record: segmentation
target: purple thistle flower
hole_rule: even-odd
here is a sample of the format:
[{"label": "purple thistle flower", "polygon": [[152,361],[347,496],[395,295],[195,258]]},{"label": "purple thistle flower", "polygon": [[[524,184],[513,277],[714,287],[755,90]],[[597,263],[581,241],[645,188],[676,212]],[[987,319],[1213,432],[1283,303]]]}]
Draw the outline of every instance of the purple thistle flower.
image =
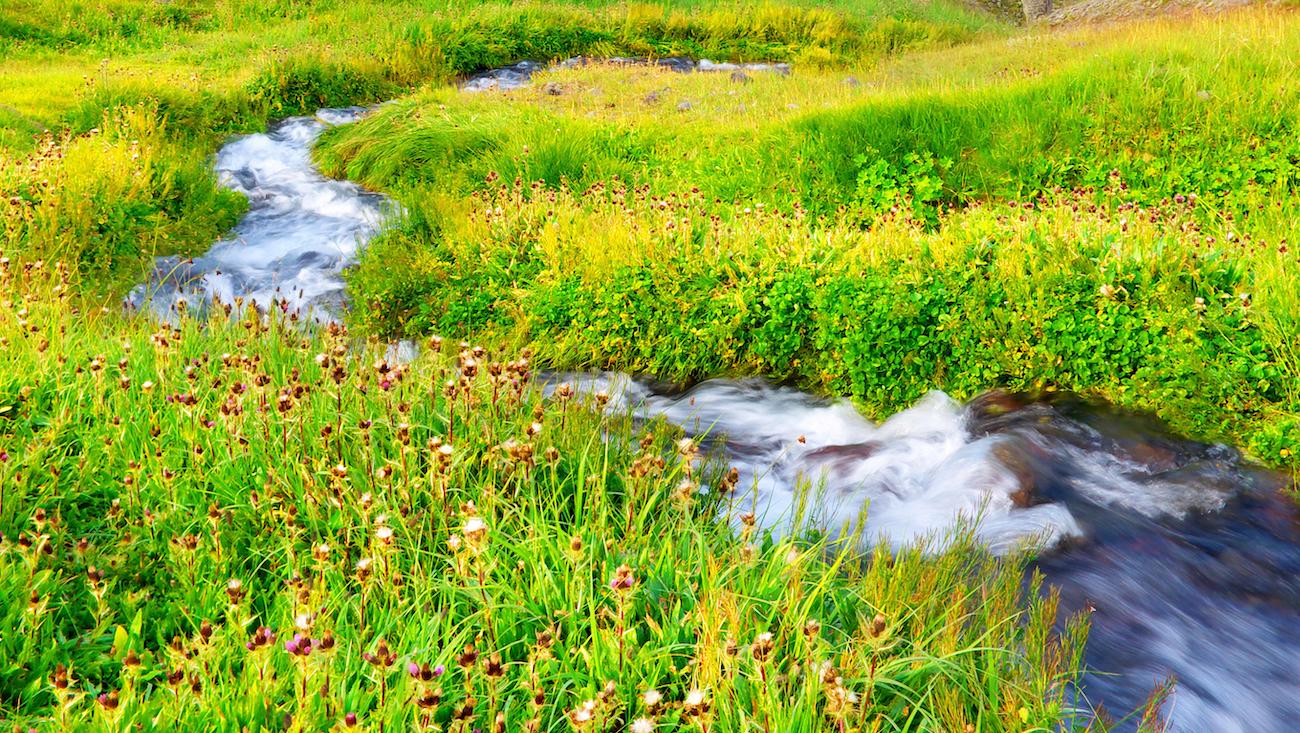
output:
[{"label": "purple thistle flower", "polygon": [[442,676],[445,672],[445,665],[440,664],[433,667],[433,673],[435,677]]},{"label": "purple thistle flower", "polygon": [[408,674],[413,677],[418,678],[420,675],[421,670],[419,665],[414,661],[408,662],[407,668]]}]

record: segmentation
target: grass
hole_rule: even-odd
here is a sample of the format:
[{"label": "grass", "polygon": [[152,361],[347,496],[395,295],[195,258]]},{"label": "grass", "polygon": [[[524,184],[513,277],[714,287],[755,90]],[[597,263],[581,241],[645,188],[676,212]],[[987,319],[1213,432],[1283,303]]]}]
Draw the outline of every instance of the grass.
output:
[{"label": "grass", "polygon": [[[204,178],[208,156],[224,136],[262,129],[267,119],[337,106],[380,101],[421,84],[524,58],[547,60],[581,54],[685,54],[726,59],[791,59],[829,64],[849,58],[880,58],[907,48],[952,44],[975,36],[1001,32],[1001,25],[956,3],[936,2],[919,8],[896,2],[847,1],[828,7],[809,4],[769,4],[755,10],[731,3],[674,3],[665,5],[450,3],[317,0],[309,2],[99,0],[74,5],[23,0],[0,9],[0,219],[23,256],[64,260],[117,298],[157,254],[197,254],[228,227],[242,207]],[[69,202],[43,183],[66,172],[94,188],[112,189],[113,180],[94,181],[102,168],[114,177],[118,158],[131,155],[141,123],[155,131],[148,154],[153,171],[123,206],[107,195]],[[94,228],[76,225],[65,238],[25,224],[28,207],[44,210],[48,219],[92,220]],[[141,199],[179,201],[165,211]],[[99,134],[94,145],[80,140],[92,130]]]},{"label": "grass", "polygon": [[1065,696],[1078,671],[1083,625],[1056,635],[1055,597],[1023,584],[1020,561],[992,559],[964,541],[936,556],[916,548],[862,562],[853,537],[831,543],[813,527],[776,539],[750,529],[742,516],[746,486],[727,492],[723,467],[662,424],[643,427],[592,410],[600,395],[543,401],[531,382],[528,358],[501,358],[467,345],[436,344],[409,366],[385,362],[381,345],[359,341],[338,328],[307,333],[290,322],[237,312],[169,326],[74,308],[69,267],[18,267],[7,259],[0,273],[0,478],[6,487],[0,507],[0,712],[9,724],[41,730],[240,729],[323,730],[356,725],[371,729],[593,730],[638,725],[637,730],[1053,730],[1073,717]]},{"label": "grass", "polygon": [[[787,537],[764,536],[743,519],[744,486],[726,491],[727,469],[666,426],[600,414],[598,397],[543,399],[531,381],[534,366],[608,366],[679,378],[753,372],[852,397],[872,413],[890,412],[936,386],[963,397],[991,387],[1082,390],[1159,413],[1185,432],[1238,441],[1266,462],[1295,468],[1300,448],[1300,295],[1291,223],[1297,214],[1294,76],[1300,25],[1281,9],[1029,35],[955,3],[842,0],[836,2],[492,3],[355,0],[92,0],[77,5],[19,0],[0,9],[0,218],[9,257],[0,262],[0,720],[36,730],[365,730],[1056,731],[1089,724],[1073,705],[1087,620],[1058,620],[1054,593],[1024,576],[1024,558],[993,559],[960,534],[939,554],[921,546],[863,557],[855,537],[831,541],[812,507]],[[230,227],[246,203],[216,186],[207,159],[223,136],[262,128],[269,117],[402,96],[363,122],[328,134],[317,154],[325,169],[394,193],[408,215],[371,247],[350,279],[356,306],[348,328],[316,328],[236,310],[166,326],[106,309],[158,253],[197,253]],[[793,75],[691,75],[601,66],[551,73],[527,91],[472,96],[446,86],[456,75],[508,61],[576,55],[668,54],[795,62]],[[413,364],[388,363],[384,339],[415,335],[429,346]]]},{"label": "grass", "polygon": [[1186,433],[1245,444],[1268,463],[1296,466],[1300,371],[1293,340],[1300,297],[1290,223],[1297,209],[1300,153],[1293,140],[1295,91],[1275,81],[1295,74],[1300,25],[1288,11],[1257,9],[1236,14],[1067,33],[903,56],[873,69],[760,74],[740,85],[726,76],[599,68],[555,72],[525,91],[484,95],[430,89],[328,134],[317,155],[326,169],[396,194],[408,219],[370,248],[352,279],[359,326],[387,334],[494,332],[561,365],[624,368],[679,379],[757,372],[858,399],[874,415],[890,414],[936,386],[963,398],[992,387],[1081,390],[1160,414]]}]

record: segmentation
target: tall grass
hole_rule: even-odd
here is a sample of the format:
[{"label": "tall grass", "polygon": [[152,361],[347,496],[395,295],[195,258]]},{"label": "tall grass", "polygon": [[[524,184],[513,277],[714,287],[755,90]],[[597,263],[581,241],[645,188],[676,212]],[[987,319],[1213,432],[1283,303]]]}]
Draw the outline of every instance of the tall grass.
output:
[{"label": "tall grass", "polygon": [[669,428],[599,415],[601,396],[540,398],[528,358],[503,358],[467,345],[436,344],[412,364],[385,362],[383,349],[336,328],[307,332],[288,321],[235,311],[173,327],[74,308],[69,268],[0,262],[0,481],[0,711],[7,723],[41,730],[220,729],[663,730],[1053,730],[1072,719],[1066,696],[1078,670],[1082,625],[1055,635],[1055,597],[1022,585],[1020,562],[994,560],[964,542],[936,557],[916,548],[863,561],[852,537],[834,544],[809,527],[783,539],[759,534],[743,514],[748,487],[729,484],[725,469]]},{"label": "tall grass", "polygon": [[180,251],[231,227],[246,205],[242,197],[219,188],[204,156],[193,156],[172,141],[155,108],[135,106],[104,115],[101,125],[83,134],[45,135],[36,152],[18,159],[0,151],[0,189],[6,198],[0,202],[0,227],[6,242],[28,260],[57,257],[113,293],[133,283],[128,279],[141,271],[145,258]]}]

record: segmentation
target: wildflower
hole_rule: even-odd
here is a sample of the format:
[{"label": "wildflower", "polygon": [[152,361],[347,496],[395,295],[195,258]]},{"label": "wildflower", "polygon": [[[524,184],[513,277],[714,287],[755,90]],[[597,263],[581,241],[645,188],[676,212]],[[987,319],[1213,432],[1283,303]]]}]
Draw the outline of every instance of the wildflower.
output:
[{"label": "wildflower", "polygon": [[477,545],[484,537],[487,531],[487,526],[483,519],[477,516],[471,516],[466,521],[462,529],[462,533],[471,545]]},{"label": "wildflower", "polygon": [[311,639],[299,634],[294,634],[294,636],[284,644],[284,649],[289,653],[296,656],[307,656],[311,653],[313,644]]},{"label": "wildflower", "polygon": [[99,705],[106,710],[113,710],[117,708],[119,703],[118,693],[115,691],[105,693],[101,693],[96,699]]},{"label": "wildflower", "polygon": [[635,584],[635,578],[629,566],[625,565],[620,565],[616,570],[614,575],[610,581],[610,588],[617,592],[623,592],[632,589]]},{"label": "wildflower", "polygon": [[465,649],[457,658],[458,665],[464,669],[468,669],[474,665],[478,658],[478,653],[471,645],[466,645]]},{"label": "wildflower", "polygon": [[873,619],[870,625],[869,630],[870,635],[874,638],[881,636],[885,632],[887,624],[887,620],[883,613],[878,613]]},{"label": "wildflower", "polygon": [[486,675],[491,678],[498,678],[505,674],[500,653],[492,653],[484,663],[484,670]]},{"label": "wildflower", "polygon": [[596,701],[593,699],[589,699],[576,709],[568,712],[568,716],[573,726],[580,729],[584,727],[591,722],[594,717],[594,713],[596,706]]},{"label": "wildflower", "polygon": [[645,691],[642,695],[642,700],[648,711],[652,714],[656,713],[661,707],[663,703],[663,695],[656,689],[652,688]]},{"label": "wildflower", "polygon": [[631,733],[651,733],[655,728],[655,724],[647,718],[642,717],[634,720],[629,729]]},{"label": "wildflower", "polygon": [[377,528],[375,535],[377,539],[384,544],[392,544],[393,530],[388,525],[382,525]]},{"label": "wildflower", "polygon": [[772,632],[762,632],[756,639],[751,648],[751,653],[755,660],[761,663],[766,661],[770,656],[774,648],[774,641]]},{"label": "wildflower", "polygon": [[313,549],[313,557],[318,561],[323,562],[327,560],[331,550],[330,546],[325,543],[317,544]]},{"label": "wildflower", "polygon": [[706,692],[698,688],[692,688],[688,693],[684,701],[684,707],[687,714],[691,716],[699,716],[708,712],[710,706]]},{"label": "wildflower", "polygon": [[373,666],[384,668],[390,667],[396,660],[396,653],[390,650],[385,640],[380,639],[376,646],[375,652],[366,652],[362,654],[362,659]]},{"label": "wildflower", "polygon": [[69,686],[69,678],[68,671],[65,665],[61,663],[56,666],[52,678],[52,682],[55,687],[60,690],[65,689]]},{"label": "wildflower", "polygon": [[358,722],[358,718],[356,712],[347,712],[344,717],[344,724],[348,727],[355,727]]}]

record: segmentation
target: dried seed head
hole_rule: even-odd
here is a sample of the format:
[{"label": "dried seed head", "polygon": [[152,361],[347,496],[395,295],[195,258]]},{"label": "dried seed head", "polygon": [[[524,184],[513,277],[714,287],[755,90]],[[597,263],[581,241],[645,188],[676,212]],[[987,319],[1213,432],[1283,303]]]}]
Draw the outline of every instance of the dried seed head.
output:
[{"label": "dried seed head", "polygon": [[695,717],[702,716],[708,712],[710,705],[706,691],[696,688],[692,688],[687,694],[683,704],[685,712],[690,716]]},{"label": "dried seed head", "polygon": [[477,545],[483,540],[487,532],[487,526],[483,519],[477,516],[471,516],[465,522],[462,528],[462,533],[466,540],[472,545]]},{"label": "dried seed head", "polygon": [[878,613],[873,619],[870,625],[869,630],[870,635],[874,638],[880,637],[885,631],[887,627],[887,620],[883,613]]}]

